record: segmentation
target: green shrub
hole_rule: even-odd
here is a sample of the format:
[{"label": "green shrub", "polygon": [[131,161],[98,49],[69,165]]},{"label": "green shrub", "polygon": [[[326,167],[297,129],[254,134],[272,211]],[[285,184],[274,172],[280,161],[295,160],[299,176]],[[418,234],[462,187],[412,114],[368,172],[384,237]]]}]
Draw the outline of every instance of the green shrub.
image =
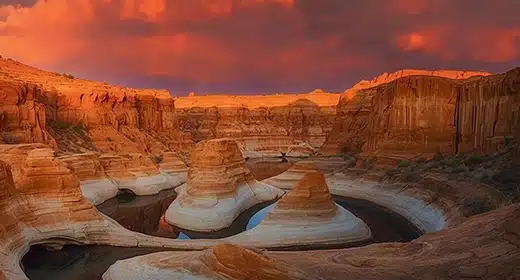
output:
[{"label": "green shrub", "polygon": [[420,164],[422,164],[426,162],[426,158],[422,157],[420,157],[416,159],[415,162],[415,163]]},{"label": "green shrub", "polygon": [[476,155],[471,155],[471,156],[467,158],[464,162],[465,165],[474,165],[479,164],[483,162],[483,159],[480,157]]},{"label": "green shrub", "polygon": [[410,162],[407,160],[401,160],[398,165],[399,168],[405,168],[410,166]]},{"label": "green shrub", "polygon": [[493,204],[489,198],[490,197],[486,197],[484,198],[471,198],[465,199],[462,203],[463,208],[462,209],[463,214],[467,217],[472,216],[490,211],[494,209],[494,208]]},{"label": "green shrub", "polygon": [[433,158],[434,161],[440,161],[444,159],[444,158],[441,153],[436,153]]},{"label": "green shrub", "polygon": [[391,169],[387,169],[386,168],[385,173],[387,176],[392,176],[397,174],[400,173],[400,169],[396,168],[389,168]]},{"label": "green shrub", "polygon": [[512,136],[504,136],[504,142],[506,146],[508,146],[513,143],[514,137]]}]

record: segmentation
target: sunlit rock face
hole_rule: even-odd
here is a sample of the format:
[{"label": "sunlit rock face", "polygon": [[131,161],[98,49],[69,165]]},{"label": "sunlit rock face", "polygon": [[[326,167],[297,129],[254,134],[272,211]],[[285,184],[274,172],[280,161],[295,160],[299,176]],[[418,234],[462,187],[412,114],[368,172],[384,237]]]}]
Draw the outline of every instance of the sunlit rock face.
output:
[{"label": "sunlit rock face", "polygon": [[103,276],[103,280],[131,279],[181,279],[204,280],[219,279],[256,280],[285,280],[298,279],[300,280],[321,279],[307,276],[297,269],[271,259],[259,253],[227,243],[221,243],[208,250],[197,252],[188,252],[173,254],[169,252],[159,253],[118,261],[107,270]]},{"label": "sunlit rock face", "polygon": [[319,93],[311,93],[309,94],[283,94],[260,96],[240,96],[218,95],[180,97],[176,101],[176,112],[180,127],[183,131],[191,133],[194,141],[219,138],[228,138],[236,140],[245,157],[278,156],[306,156],[313,153],[321,146],[330,130],[335,113],[335,107],[339,99],[339,94]]},{"label": "sunlit rock face", "polygon": [[179,131],[176,124],[174,100],[166,90],[147,90],[133,89],[110,85],[105,83],[73,78],[27,66],[12,60],[0,58],[0,137],[2,142],[10,144],[17,143],[45,143],[56,148],[63,153],[75,153],[91,151],[130,153],[155,153],[174,150],[188,149],[193,145],[189,135]]},{"label": "sunlit rock face", "polygon": [[361,153],[363,160],[377,159],[377,166],[394,165],[399,160],[422,156],[429,157],[436,153],[453,154],[470,148],[477,151],[496,151],[505,135],[513,135],[518,125],[518,82],[518,68],[505,74],[495,75],[486,75],[482,73],[469,73],[444,75],[430,74],[423,76],[411,76],[403,77],[375,87],[348,91],[343,94],[337,107],[337,116],[333,128],[320,152],[324,154],[347,153]]},{"label": "sunlit rock face", "polygon": [[187,229],[198,231],[211,231],[229,227],[235,218],[243,211],[261,202],[272,200],[282,195],[283,191],[265,184],[257,182],[245,167],[244,158],[234,140],[217,139],[199,142],[191,153],[191,165],[189,169],[187,184],[180,187],[176,190],[179,194],[178,198],[172,203],[166,212],[165,218],[168,223]]},{"label": "sunlit rock face", "polygon": [[81,190],[84,196],[93,203],[97,205],[117,195],[119,189],[129,190],[138,195],[150,195],[159,193],[161,190],[173,188],[185,183],[186,179],[187,169],[183,162],[173,153],[167,153],[153,158],[160,158],[161,163],[155,164],[151,158],[145,155],[137,154],[101,154],[100,153],[90,153],[77,154],[58,157],[58,160],[64,162],[80,180]]},{"label": "sunlit rock face", "polygon": [[354,215],[337,204],[333,201],[323,174],[317,171],[309,170],[289,192],[277,202],[260,224],[254,228],[227,239],[231,242],[239,244],[252,244],[263,247],[272,248],[279,247],[344,245],[366,241],[372,238],[371,231],[365,223]]},{"label": "sunlit rock face", "polygon": [[116,196],[119,190],[118,185],[107,177],[99,159],[99,154],[90,152],[90,153],[77,154],[58,157],[58,160],[66,164],[69,169],[71,169],[80,181],[80,186],[83,196],[96,205],[100,204],[105,201]]}]

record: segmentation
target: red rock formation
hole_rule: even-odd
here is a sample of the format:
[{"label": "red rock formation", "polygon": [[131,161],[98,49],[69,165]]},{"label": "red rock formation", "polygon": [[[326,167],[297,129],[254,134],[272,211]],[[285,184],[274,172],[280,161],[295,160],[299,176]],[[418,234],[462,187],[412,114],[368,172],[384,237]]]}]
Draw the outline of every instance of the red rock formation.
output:
[{"label": "red rock formation", "polygon": [[0,134],[9,136],[1,138],[26,143],[38,142],[56,145],[53,138],[57,138],[58,149],[63,152],[82,152],[90,150],[99,150],[105,152],[131,152],[154,153],[182,148],[187,148],[191,146],[189,137],[178,130],[175,121],[174,100],[166,90],[141,90],[118,87],[103,83],[67,77],[33,68],[11,60],[0,59]]},{"label": "red rock formation", "polygon": [[284,192],[274,187],[261,183],[254,179],[250,171],[246,169],[243,157],[235,141],[226,139],[213,139],[199,142],[191,152],[191,165],[188,172],[187,184],[176,189],[178,196],[165,213],[165,218],[168,223],[187,229],[197,231],[213,231],[229,227],[239,214],[251,207],[262,202],[269,201],[281,196]]},{"label": "red rock formation", "polygon": [[505,136],[514,134],[519,122],[518,112],[519,103],[518,69],[505,74],[476,77],[461,81],[439,77],[427,76],[413,76],[401,78],[379,86],[343,95],[338,105],[337,119],[333,129],[321,150],[325,154],[333,154],[341,151],[358,153],[362,152],[365,158],[376,157],[379,164],[395,164],[396,160],[407,159],[422,155],[428,157],[437,152],[453,154],[459,151],[480,150],[487,152],[496,151]]},{"label": "red rock formation", "polygon": [[[280,210],[294,210],[295,212],[302,211],[306,212],[310,210],[320,214],[316,214],[321,217],[328,217],[335,216],[336,212],[336,205],[333,201],[324,177],[323,173],[315,171],[308,172],[300,181],[294,185],[293,189],[277,202],[276,208]],[[266,219],[275,218],[271,212]]]},{"label": "red rock formation", "polygon": [[245,155],[249,157],[255,157],[264,155],[278,156],[282,154],[293,156],[308,155],[323,143],[327,134],[330,130],[335,111],[334,107],[337,103],[339,95],[322,93],[288,95],[284,94],[265,96],[231,96],[225,95],[181,97],[176,100],[176,110],[180,127],[185,131],[190,132],[195,140],[200,140],[218,138],[231,138],[237,141]]},{"label": "red rock formation", "polygon": [[212,249],[201,252],[163,252],[132,258],[117,262],[103,276],[104,280],[127,279],[171,279],[185,277],[192,279],[255,279],[358,279],[365,280],[388,279],[470,279],[474,278],[485,279],[518,279],[520,275],[518,264],[520,260],[520,205],[516,204],[483,215],[475,216],[459,225],[433,233],[429,233],[413,241],[404,243],[383,243],[350,249],[288,252],[255,252],[229,245],[217,245]]},{"label": "red rock formation", "polygon": [[191,152],[191,165],[188,174],[188,183],[187,194],[195,196],[214,195],[223,197],[235,194],[239,185],[245,183],[255,181],[250,172],[245,167],[245,163],[242,155],[235,141],[231,140],[210,140],[199,142]]}]

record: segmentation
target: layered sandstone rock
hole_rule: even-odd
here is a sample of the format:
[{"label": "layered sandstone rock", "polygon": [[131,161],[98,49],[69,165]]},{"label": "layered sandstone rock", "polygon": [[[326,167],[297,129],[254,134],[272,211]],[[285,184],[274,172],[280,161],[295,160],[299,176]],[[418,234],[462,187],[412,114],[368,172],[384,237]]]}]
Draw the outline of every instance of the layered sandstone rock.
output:
[{"label": "layered sandstone rock", "polygon": [[79,79],[44,71],[7,59],[0,59],[0,121],[0,132],[5,140],[24,143],[39,142],[57,146],[61,152],[76,153],[88,151],[156,153],[192,147],[189,136],[178,131],[175,119],[174,100],[166,90],[142,90],[113,86],[103,83]]},{"label": "layered sandstone rock", "polygon": [[266,280],[317,279],[322,279],[307,276],[297,269],[275,261],[260,254],[228,243],[220,243],[210,250],[198,252],[186,252],[174,254],[174,258],[170,253],[159,253],[151,255],[142,256],[122,261],[117,261],[103,276],[103,280],[130,279],[194,279],[192,280],[213,279]]},{"label": "layered sandstone rock", "polygon": [[11,169],[5,162],[0,161],[0,278],[12,280],[28,280],[20,266],[20,261],[31,245],[43,243],[56,248],[68,243],[99,244],[134,247],[144,246],[151,247],[190,248],[199,249],[208,247],[216,243],[211,241],[185,242],[169,239],[152,237],[127,230],[111,219],[99,213],[93,205],[84,198],[81,193],[78,180],[62,161],[56,159],[51,149],[47,148],[31,149],[19,169],[17,179],[13,180]]},{"label": "layered sandstone rock", "polygon": [[405,243],[384,243],[349,249],[291,252],[256,252],[225,244],[216,246],[212,249],[201,252],[164,252],[146,255],[116,262],[103,276],[104,280],[131,279],[170,279],[174,278],[193,279],[355,279],[460,279],[472,278],[493,279],[515,279],[520,277],[518,265],[520,261],[520,205],[516,204],[486,214],[473,217],[459,225],[434,233],[427,234],[413,241]]},{"label": "layered sandstone rock", "polygon": [[160,170],[157,167],[152,161],[150,157],[140,154],[103,154],[99,156],[99,160],[107,176],[113,180],[117,185],[119,189],[124,189],[132,191],[135,195],[146,195],[155,194],[165,189],[175,187],[169,179],[161,174]]},{"label": "layered sandstone rock", "polygon": [[100,204],[105,201],[117,195],[120,190],[129,190],[138,195],[149,195],[156,194],[162,190],[173,188],[183,184],[186,180],[187,169],[184,163],[177,157],[175,153],[165,153],[160,156],[154,156],[153,159],[159,158],[161,162],[156,166],[151,158],[147,156],[139,154],[101,154],[100,153],[88,153],[69,155],[58,157],[58,160],[64,162],[80,180],[81,191],[86,198],[96,205]]},{"label": "layered sandstone rock", "polygon": [[[485,76],[477,73],[479,77],[472,75],[409,76],[397,79],[389,83],[366,89],[347,91],[342,97],[337,108],[337,119],[327,141],[321,148],[323,154],[348,153],[361,153],[364,160],[377,159],[376,166],[393,165],[400,160],[409,160],[418,156],[429,157],[436,153],[453,154],[460,151],[483,150],[487,152],[496,151],[504,141],[504,136],[513,135],[518,128],[517,112],[518,108],[518,70],[513,70],[505,74]],[[469,78],[466,80],[454,80],[459,78]]]},{"label": "layered sandstone rock", "polygon": [[360,219],[334,202],[328,188],[324,175],[320,172],[310,170],[283,198],[278,201],[259,225],[238,235],[227,238],[230,242],[238,244],[256,245],[260,247],[273,248],[279,247],[345,245],[367,241],[372,237],[369,227]]},{"label": "layered sandstone rock", "polygon": [[177,116],[181,129],[192,134],[194,141],[218,138],[230,138],[237,141],[245,157],[274,156],[305,156],[313,153],[324,141],[327,134],[330,130],[335,112],[335,107],[339,98],[339,94],[317,93],[310,94],[282,94],[263,96],[240,96],[218,95],[181,97],[176,100],[176,108]]},{"label": "layered sandstone rock", "polygon": [[80,181],[81,194],[95,205],[100,204],[107,200],[116,196],[119,190],[119,186],[106,175],[103,167],[99,159],[99,154],[95,153],[85,153],[81,154],[77,154],[59,157],[58,160],[66,164],[67,167],[72,170]]},{"label": "layered sandstone rock", "polygon": [[191,153],[191,164],[188,174],[187,184],[180,187],[176,190],[179,194],[178,198],[170,205],[165,215],[166,221],[181,228],[198,231],[212,231],[222,229],[230,226],[235,218],[243,211],[261,202],[272,200],[282,195],[284,191],[256,181],[245,167],[244,160],[237,145],[233,140],[218,139],[199,142]]},{"label": "layered sandstone rock", "polygon": [[159,169],[163,175],[163,176],[167,177],[169,184],[173,186],[179,186],[185,183],[187,179],[188,168],[185,163],[181,160],[177,154],[172,152],[167,152],[158,156],[152,157],[152,161],[153,160],[158,158]]},{"label": "layered sandstone rock", "polygon": [[284,189],[292,189],[292,187],[308,173],[317,170],[325,174],[329,174],[335,171],[339,171],[345,168],[352,166],[353,162],[336,157],[311,157],[311,158],[299,161],[286,171],[280,174],[264,180],[264,183]]}]

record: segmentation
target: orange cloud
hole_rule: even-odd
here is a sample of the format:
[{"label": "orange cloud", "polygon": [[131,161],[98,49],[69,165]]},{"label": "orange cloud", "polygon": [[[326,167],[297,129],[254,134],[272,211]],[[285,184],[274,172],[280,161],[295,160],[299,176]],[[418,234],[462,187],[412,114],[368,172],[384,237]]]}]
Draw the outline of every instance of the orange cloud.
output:
[{"label": "orange cloud", "polygon": [[520,18],[513,12],[520,7],[517,0],[502,0],[476,7],[464,5],[458,1],[436,0],[355,1],[327,0],[314,1],[298,0],[37,0],[32,6],[0,5],[0,54],[39,67],[55,71],[101,76],[164,77],[202,83],[235,85],[249,82],[258,86],[268,83],[288,85],[295,88],[303,84],[321,83],[317,87],[326,87],[322,83],[345,83],[337,86],[343,89],[361,78],[394,69],[414,67],[431,68],[451,68],[466,64],[491,67],[520,59],[519,42]]}]

